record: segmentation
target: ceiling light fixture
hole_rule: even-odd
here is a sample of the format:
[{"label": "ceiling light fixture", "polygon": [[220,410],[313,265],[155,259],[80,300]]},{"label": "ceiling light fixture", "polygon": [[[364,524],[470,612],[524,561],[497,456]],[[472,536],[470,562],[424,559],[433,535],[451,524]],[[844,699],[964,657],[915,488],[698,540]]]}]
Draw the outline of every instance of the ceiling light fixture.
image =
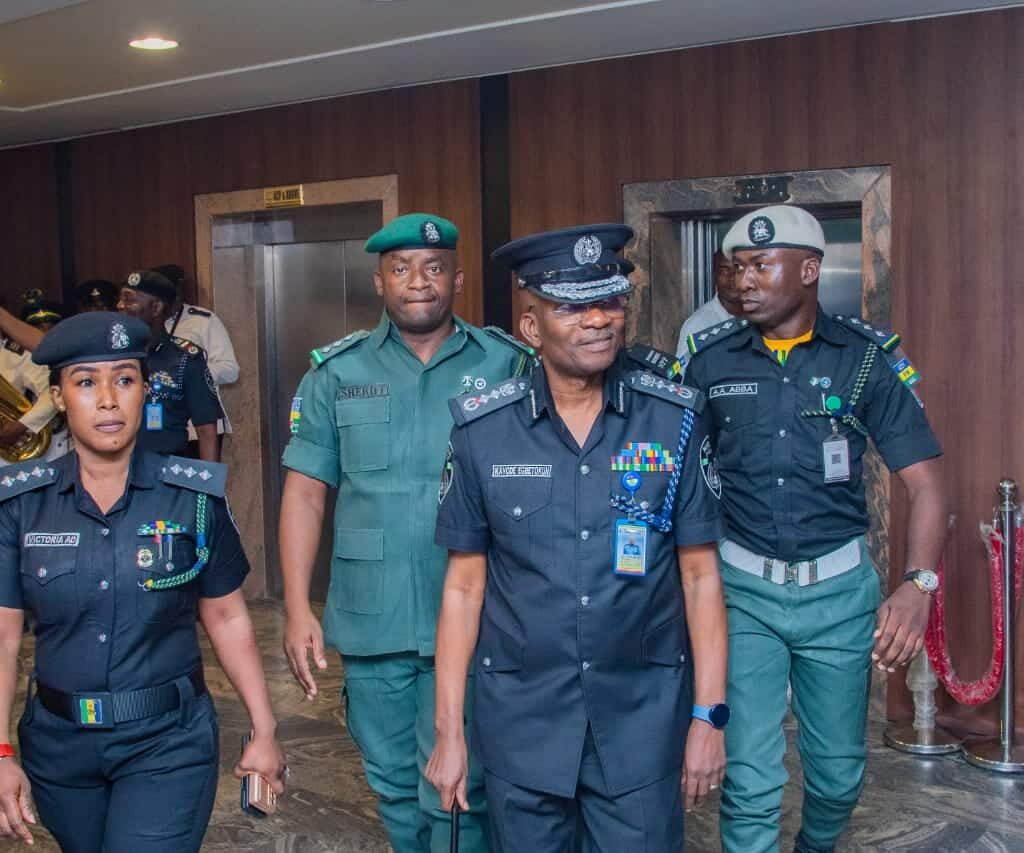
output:
[{"label": "ceiling light fixture", "polygon": [[153,36],[134,40],[129,43],[131,47],[142,50],[159,51],[177,48],[179,44],[177,41],[165,39],[161,37]]}]

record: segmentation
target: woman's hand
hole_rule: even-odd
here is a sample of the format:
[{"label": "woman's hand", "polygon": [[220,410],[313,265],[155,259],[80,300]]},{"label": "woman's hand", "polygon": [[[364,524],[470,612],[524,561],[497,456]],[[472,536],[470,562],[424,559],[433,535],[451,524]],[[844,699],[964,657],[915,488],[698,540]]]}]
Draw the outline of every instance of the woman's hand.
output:
[{"label": "woman's hand", "polygon": [[273,734],[261,735],[257,734],[246,746],[234,771],[235,777],[239,779],[254,772],[266,779],[277,796],[283,795],[285,788],[284,784],[286,769],[285,757],[282,747]]},{"label": "woman's hand", "polygon": [[31,787],[28,779],[20,765],[12,758],[0,759],[0,837],[17,837],[29,845],[35,843],[26,823],[37,824],[31,808],[30,792]]}]

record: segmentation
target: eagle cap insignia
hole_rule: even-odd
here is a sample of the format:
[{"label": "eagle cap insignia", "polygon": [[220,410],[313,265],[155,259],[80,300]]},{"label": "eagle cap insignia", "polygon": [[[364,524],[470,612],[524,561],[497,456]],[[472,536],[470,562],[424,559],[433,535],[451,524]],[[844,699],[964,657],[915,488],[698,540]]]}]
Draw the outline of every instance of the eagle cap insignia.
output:
[{"label": "eagle cap insignia", "polygon": [[110,344],[112,349],[117,350],[122,350],[128,347],[130,342],[125,326],[120,323],[116,323],[111,327],[110,338]]},{"label": "eagle cap insignia", "polygon": [[771,219],[766,216],[757,216],[749,222],[748,231],[748,235],[752,243],[756,245],[760,245],[771,242],[775,236],[775,228]]},{"label": "eagle cap insignia", "polygon": [[137,272],[132,272],[129,276],[127,280],[128,285],[132,287],[136,287],[140,284],[142,279],[141,274]]},{"label": "eagle cap insignia", "polygon": [[441,234],[436,224],[431,221],[427,221],[422,224],[421,229],[422,236],[425,242],[429,244],[435,244],[441,241]]},{"label": "eagle cap insignia", "polygon": [[603,249],[601,242],[597,236],[592,234],[588,234],[579,238],[575,244],[573,252],[574,258],[579,265],[592,264],[597,262],[601,256]]}]

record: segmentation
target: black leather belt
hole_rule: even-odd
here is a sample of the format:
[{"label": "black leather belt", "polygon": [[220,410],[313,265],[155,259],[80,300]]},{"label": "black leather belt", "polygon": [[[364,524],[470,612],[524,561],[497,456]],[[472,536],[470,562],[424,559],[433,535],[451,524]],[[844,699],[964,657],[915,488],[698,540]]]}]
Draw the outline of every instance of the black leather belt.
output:
[{"label": "black leather belt", "polygon": [[[117,693],[89,691],[67,693],[36,682],[36,693],[44,708],[51,713],[73,722],[82,728],[97,729],[112,729],[115,724],[138,720],[175,710],[181,706],[181,691],[179,685],[180,680],[155,687]],[[195,696],[200,697],[207,691],[201,666],[184,678],[190,683]]]}]

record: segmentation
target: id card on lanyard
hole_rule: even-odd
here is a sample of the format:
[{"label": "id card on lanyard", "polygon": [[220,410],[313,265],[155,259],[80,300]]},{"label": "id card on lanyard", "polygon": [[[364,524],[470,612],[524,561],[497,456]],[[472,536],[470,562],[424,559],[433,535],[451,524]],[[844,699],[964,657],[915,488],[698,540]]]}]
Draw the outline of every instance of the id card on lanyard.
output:
[{"label": "id card on lanyard", "polygon": [[147,403],[145,406],[145,427],[147,431],[163,431],[163,405],[160,403]]},{"label": "id card on lanyard", "polygon": [[832,434],[824,440],[822,446],[824,469],[824,480],[825,484],[848,482],[850,478],[850,457],[848,440],[839,434],[836,420],[832,418]]},{"label": "id card on lanyard", "polygon": [[649,528],[644,522],[628,519],[620,519],[616,521],[614,540],[613,563],[615,574],[620,575],[641,577],[646,575],[647,571],[646,560]]}]

